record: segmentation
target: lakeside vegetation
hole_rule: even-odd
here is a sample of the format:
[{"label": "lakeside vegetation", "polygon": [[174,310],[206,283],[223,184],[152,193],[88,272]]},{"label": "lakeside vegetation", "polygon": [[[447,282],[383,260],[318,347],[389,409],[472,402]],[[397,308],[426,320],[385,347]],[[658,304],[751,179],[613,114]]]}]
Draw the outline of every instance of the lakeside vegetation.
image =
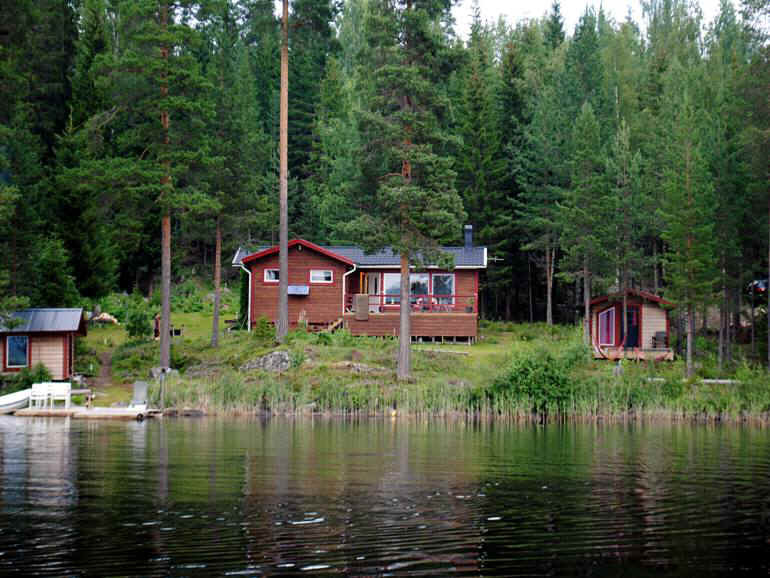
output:
[{"label": "lakeside vegetation", "polygon": [[[226,331],[220,336],[219,348],[210,348],[211,304],[206,302],[204,289],[187,297],[197,311],[174,315],[175,323],[184,327],[183,335],[172,340],[172,362],[180,375],[168,378],[164,399],[165,407],[200,409],[218,414],[408,416],[464,416],[536,420],[583,419],[770,420],[770,391],[764,370],[739,360],[731,371],[719,370],[713,344],[708,338],[699,339],[695,378],[683,381],[683,361],[652,363],[623,362],[622,375],[616,375],[614,363],[593,359],[583,344],[580,327],[481,321],[479,341],[475,344],[414,343],[412,379],[405,383],[396,379],[396,339],[355,337],[344,331],[329,333],[290,332],[285,344],[275,345],[273,327],[264,321],[254,332]],[[124,324],[91,328],[79,347],[94,359],[109,353],[112,385],[97,389],[96,404],[103,405],[130,400],[130,382],[148,379],[150,369],[157,365],[157,342],[145,337],[129,338]],[[281,373],[242,368],[246,363],[275,351],[286,351],[290,367]],[[701,383],[701,379],[730,377],[738,383]],[[160,405],[158,384],[151,385],[151,402]],[[228,306],[237,311],[237,304],[228,302]]]}]

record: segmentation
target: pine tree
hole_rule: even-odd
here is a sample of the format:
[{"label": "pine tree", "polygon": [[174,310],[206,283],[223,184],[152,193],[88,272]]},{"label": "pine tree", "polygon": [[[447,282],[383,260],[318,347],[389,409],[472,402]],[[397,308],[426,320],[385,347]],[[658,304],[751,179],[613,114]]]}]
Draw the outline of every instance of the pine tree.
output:
[{"label": "pine tree", "polygon": [[144,207],[145,215],[156,209],[161,213],[161,252],[162,308],[160,362],[162,367],[169,367],[170,353],[171,211],[182,207],[189,209],[206,201],[206,184],[200,181],[200,170],[205,166],[208,153],[205,128],[211,114],[209,90],[192,49],[199,40],[201,34],[190,25],[199,7],[196,3],[176,3],[172,6],[164,1],[145,0],[141,2],[126,1],[118,3],[119,21],[119,48],[95,61],[99,74],[95,86],[105,89],[108,98],[120,108],[112,123],[119,132],[113,157],[104,160],[100,165],[111,166],[113,186],[124,196]]},{"label": "pine tree", "polygon": [[424,262],[446,262],[438,246],[443,239],[457,236],[464,213],[461,200],[455,189],[451,159],[437,155],[436,149],[443,137],[437,122],[441,104],[437,98],[445,40],[438,25],[448,14],[451,3],[439,0],[405,0],[396,2],[382,1],[371,2],[366,24],[367,53],[362,60],[363,69],[372,79],[373,86],[360,121],[364,147],[361,153],[363,176],[360,190],[355,202],[360,215],[348,226],[349,233],[369,251],[390,245],[401,261],[400,315],[398,377],[405,380],[410,372],[410,264],[420,259]]}]

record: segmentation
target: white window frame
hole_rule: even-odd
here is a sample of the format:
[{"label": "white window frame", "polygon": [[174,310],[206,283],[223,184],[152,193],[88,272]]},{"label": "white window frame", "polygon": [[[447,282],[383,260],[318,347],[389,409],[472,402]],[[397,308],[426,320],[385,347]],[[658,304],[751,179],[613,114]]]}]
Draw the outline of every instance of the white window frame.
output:
[{"label": "white window frame", "polygon": [[[456,278],[454,273],[433,273],[431,277],[431,292],[434,299],[436,299],[438,304],[455,305],[456,283]],[[435,283],[433,280],[438,276],[452,277],[452,291],[451,296],[443,297],[439,294],[435,293]]]},{"label": "white window frame", "polygon": [[[333,270],[323,269],[325,270],[317,269],[310,269],[309,279],[311,284],[334,284],[334,277]],[[323,279],[319,280],[313,278],[315,273],[319,273],[324,274],[328,273],[330,278],[327,280]]]},{"label": "white window frame", "polygon": [[[7,368],[23,368],[29,366],[29,345],[29,337],[25,335],[7,335],[5,342],[5,359]],[[11,338],[23,338],[26,342],[26,350],[25,363],[22,365],[10,365],[9,345]]]},{"label": "white window frame", "polygon": [[[382,284],[382,292],[384,296],[384,306],[400,306],[400,273],[383,273]],[[386,281],[390,275],[390,277],[398,277],[399,281],[399,293],[387,293],[388,282]]]},{"label": "white window frame", "polygon": [[[600,346],[615,346],[615,327],[616,323],[615,314],[615,307],[610,307],[598,313],[597,320],[598,340]],[[603,328],[602,317],[605,315],[611,315],[610,330],[610,341],[608,342],[602,341],[602,326]]]},{"label": "white window frame", "polygon": [[[263,274],[263,279],[264,283],[279,283],[280,269],[270,268],[265,268]],[[268,272],[270,271],[275,271],[276,273],[277,278],[275,279],[269,279],[268,276]]]}]

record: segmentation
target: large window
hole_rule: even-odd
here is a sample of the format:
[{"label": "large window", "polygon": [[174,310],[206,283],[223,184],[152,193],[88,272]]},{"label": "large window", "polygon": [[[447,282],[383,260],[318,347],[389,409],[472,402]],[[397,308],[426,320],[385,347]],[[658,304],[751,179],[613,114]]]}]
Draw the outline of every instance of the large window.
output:
[{"label": "large window", "polygon": [[[432,275],[433,287],[433,294],[436,296],[437,304],[446,304],[453,305],[454,303],[455,285],[455,274],[437,273]],[[440,297],[445,294],[448,297]]]},{"label": "large window", "polygon": [[422,303],[427,303],[429,291],[429,273],[416,273],[414,274],[410,274],[410,303],[414,304],[419,302]]},{"label": "large window", "polygon": [[333,284],[333,270],[310,270],[310,282],[316,284]]},{"label": "large window", "polygon": [[279,283],[279,277],[280,269],[264,269],[264,283]]},{"label": "large window", "polygon": [[599,331],[599,345],[615,346],[615,308],[613,307],[599,313],[598,317]]},{"label": "large window", "polygon": [[383,286],[385,297],[385,305],[397,305],[401,302],[399,298],[400,292],[400,283],[401,275],[398,273],[385,273],[383,276]]},{"label": "large window", "polygon": [[23,336],[9,335],[6,339],[6,366],[10,368],[15,367],[26,367],[28,364],[28,336]]}]

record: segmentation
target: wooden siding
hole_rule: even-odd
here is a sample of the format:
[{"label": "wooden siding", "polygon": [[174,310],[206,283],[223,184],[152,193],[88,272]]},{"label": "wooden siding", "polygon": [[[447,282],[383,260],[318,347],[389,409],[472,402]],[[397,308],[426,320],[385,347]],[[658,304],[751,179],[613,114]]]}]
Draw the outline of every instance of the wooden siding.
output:
[{"label": "wooden siding", "polygon": [[[411,335],[417,337],[477,337],[477,315],[473,313],[412,313],[411,318]],[[384,336],[397,336],[399,327],[399,312],[370,314],[367,321],[356,321],[353,314],[345,314],[344,325],[353,335]]]},{"label": "wooden siding", "polygon": [[642,333],[642,343],[644,348],[652,348],[652,344],[653,338],[656,332],[667,332],[666,311],[654,304],[647,303],[643,307],[642,320],[643,318]]},{"label": "wooden siding", "polygon": [[53,380],[61,380],[69,377],[66,373],[66,363],[65,359],[66,345],[66,335],[56,335],[54,336],[31,336],[29,341],[30,351],[30,362],[33,367],[39,363],[43,363],[51,373]]},{"label": "wooden siding", "polygon": [[[342,291],[343,275],[351,268],[343,263],[306,247],[296,246],[289,249],[289,285],[308,285],[310,288],[308,296],[289,296],[289,322],[292,327],[296,326],[301,312],[304,311],[306,321],[311,324],[330,323],[342,316]],[[271,254],[250,264],[252,275],[252,327],[260,317],[265,317],[272,322],[276,322],[278,317],[278,300],[279,282],[264,283],[264,269],[279,269],[279,254]],[[333,270],[333,283],[310,283],[310,269]]]}]

